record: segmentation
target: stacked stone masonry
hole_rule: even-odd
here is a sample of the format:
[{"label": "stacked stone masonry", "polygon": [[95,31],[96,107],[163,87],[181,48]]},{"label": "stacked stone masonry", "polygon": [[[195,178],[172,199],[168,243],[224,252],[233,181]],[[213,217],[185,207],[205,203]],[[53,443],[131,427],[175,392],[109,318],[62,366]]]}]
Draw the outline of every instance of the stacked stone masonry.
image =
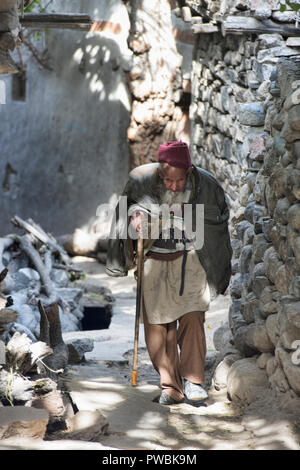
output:
[{"label": "stacked stone masonry", "polygon": [[[287,38],[277,33],[265,34],[224,35],[220,33],[198,34],[193,63],[192,82],[192,103],[190,109],[190,116],[192,123],[192,149],[194,162],[216,176],[226,191],[231,212],[231,230],[233,253],[233,277],[229,288],[232,302],[229,314],[229,330],[222,330],[228,340],[223,350],[222,380],[229,386],[239,361],[245,361],[262,374],[272,392],[287,402],[291,399],[298,402],[300,395],[300,48],[287,46]],[[275,1],[253,2],[226,2],[231,7],[230,14],[247,10],[247,14],[259,17],[264,13],[265,17],[281,21],[285,18],[293,19],[290,9],[284,14],[279,12]],[[211,17],[220,14],[220,8],[216,14],[214,6]],[[225,2],[211,2],[223,7]]]}]

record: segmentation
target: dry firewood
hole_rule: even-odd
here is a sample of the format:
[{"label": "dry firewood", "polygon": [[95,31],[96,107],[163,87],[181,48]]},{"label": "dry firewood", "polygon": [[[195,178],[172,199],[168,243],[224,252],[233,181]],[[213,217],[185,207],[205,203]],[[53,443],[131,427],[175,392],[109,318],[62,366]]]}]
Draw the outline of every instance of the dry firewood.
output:
[{"label": "dry firewood", "polygon": [[40,314],[40,335],[39,339],[44,342],[48,345],[50,345],[50,328],[48,319],[45,310],[41,301],[39,299],[38,304],[38,306]]},{"label": "dry firewood", "polygon": [[79,275],[82,275],[84,272],[79,268],[68,265],[65,265],[57,263],[53,263],[53,266],[51,266],[55,269],[58,269],[65,270],[69,272],[73,272]]},{"label": "dry firewood", "polygon": [[29,337],[25,334],[21,334],[16,332],[8,343],[6,349],[7,349],[6,360],[8,368],[12,368],[14,370],[18,370],[20,373],[25,374],[31,370],[38,362],[43,360],[48,355],[52,354],[53,350],[46,343],[39,341],[33,343]]},{"label": "dry firewood", "polygon": [[53,250],[58,252],[65,263],[68,264],[71,262],[69,256],[61,246],[57,243],[55,239],[44,231],[44,230],[31,220],[27,222],[23,220],[17,215],[11,220],[14,225],[20,228],[22,228],[28,232],[43,243],[47,245]]},{"label": "dry firewood", "polygon": [[40,334],[40,340],[46,342],[50,346],[53,351],[53,353],[46,358],[45,363],[51,370],[53,372],[57,372],[64,369],[68,362],[69,357],[68,346],[64,343],[62,335],[61,324],[59,316],[59,311],[58,304],[54,303],[44,307],[41,301],[38,304],[41,315]]},{"label": "dry firewood", "polygon": [[6,354],[7,362],[7,367],[20,370],[23,362],[25,361],[27,355],[30,354],[30,347],[31,343],[32,343],[30,339],[27,335],[16,332],[8,343],[7,346],[7,356]]},{"label": "dry firewood", "polygon": [[0,273],[0,283],[4,280],[8,273],[8,269],[6,268],[4,268]]},{"label": "dry firewood", "polygon": [[[18,314],[16,311],[9,308],[2,308],[0,311],[0,335],[1,335],[6,331],[8,330],[7,325],[16,321],[18,316]],[[0,296],[0,305],[3,299]],[[5,301],[6,303],[6,298]]]},{"label": "dry firewood", "polygon": [[1,326],[6,324],[14,322],[17,320],[18,314],[19,313],[14,310],[9,308],[2,308],[0,311],[0,324]]},{"label": "dry firewood", "polygon": [[50,303],[58,301],[58,299],[55,286],[50,277],[40,256],[37,250],[34,248],[28,235],[25,235],[21,237],[17,237],[18,242],[19,242],[21,247],[30,259],[35,267],[39,274],[46,294],[49,298]]},{"label": "dry firewood", "polygon": [[4,403],[6,402],[11,405],[31,402],[34,395],[34,390],[33,383],[29,380],[25,378],[20,375],[15,371],[7,371],[3,368],[0,372],[0,400]]},{"label": "dry firewood", "polygon": [[38,342],[32,343],[30,347],[30,355],[28,355],[28,358],[24,362],[22,366],[22,373],[25,374],[32,370],[36,364],[40,366],[40,362],[43,366],[43,359],[53,353],[53,351],[46,343],[39,341]]},{"label": "dry firewood", "polygon": [[[49,423],[54,425],[63,420],[66,410],[64,403],[62,391],[58,389],[58,385],[55,381],[48,377],[44,377],[46,378],[35,380],[34,383],[35,397],[32,402],[32,406],[36,408],[41,408],[46,409],[49,413]],[[49,431],[49,424],[48,429]]]},{"label": "dry firewood", "polygon": [[47,249],[46,249],[44,250],[43,251],[43,255],[45,268],[49,275],[50,275],[53,265],[52,266],[52,261],[51,250]]},{"label": "dry firewood", "polygon": [[1,271],[0,279],[0,283],[4,280],[8,273],[6,267],[3,265],[2,258],[4,251],[10,247],[14,242],[14,238],[12,237],[7,237],[3,238],[0,238],[0,273]]},{"label": "dry firewood", "polygon": [[55,264],[54,262],[52,267],[55,269],[59,269],[67,271],[69,275],[70,280],[72,281],[81,279],[83,277],[84,273],[80,268],[73,267],[73,266],[56,263]]}]

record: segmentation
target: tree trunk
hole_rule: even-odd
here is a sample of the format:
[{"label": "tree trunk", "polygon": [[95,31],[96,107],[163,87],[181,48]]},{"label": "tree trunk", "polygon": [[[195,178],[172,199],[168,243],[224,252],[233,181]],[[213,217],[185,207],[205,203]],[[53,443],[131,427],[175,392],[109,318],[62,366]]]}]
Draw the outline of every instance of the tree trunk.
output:
[{"label": "tree trunk", "polygon": [[38,305],[41,315],[40,340],[46,342],[54,352],[43,362],[50,368],[52,373],[62,371],[68,363],[69,355],[68,350],[68,346],[64,343],[62,335],[58,304],[54,303],[44,307],[40,301]]}]

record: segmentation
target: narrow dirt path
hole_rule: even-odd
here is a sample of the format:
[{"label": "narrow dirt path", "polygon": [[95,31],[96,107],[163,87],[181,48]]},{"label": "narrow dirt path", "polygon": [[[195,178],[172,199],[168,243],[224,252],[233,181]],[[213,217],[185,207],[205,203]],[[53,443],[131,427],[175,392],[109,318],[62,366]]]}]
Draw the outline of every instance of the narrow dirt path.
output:
[{"label": "narrow dirt path", "polygon": [[300,421],[284,410],[278,410],[272,396],[265,396],[244,409],[236,406],[229,401],[224,391],[216,391],[211,385],[211,381],[216,355],[212,340],[215,329],[227,320],[229,301],[227,297],[218,298],[207,315],[206,330],[208,352],[206,362],[206,388],[209,394],[208,400],[197,407],[187,403],[171,406],[162,406],[155,402],[160,393],[158,374],[154,371],[144,343],[143,328],[140,329],[139,371],[137,387],[132,387],[130,383],[135,309],[135,282],[132,276],[125,278],[109,278],[104,272],[103,266],[85,259],[77,259],[78,265],[88,273],[84,282],[110,288],[115,299],[114,315],[109,329],[89,332],[80,332],[80,335],[93,337],[95,346],[93,351],[86,354],[86,363],[70,367],[67,377],[68,387],[72,394],[72,398],[80,410],[88,409],[92,410],[99,409],[106,417],[109,423],[108,433],[100,439],[104,447],[120,449],[201,450],[259,450],[300,450]]}]

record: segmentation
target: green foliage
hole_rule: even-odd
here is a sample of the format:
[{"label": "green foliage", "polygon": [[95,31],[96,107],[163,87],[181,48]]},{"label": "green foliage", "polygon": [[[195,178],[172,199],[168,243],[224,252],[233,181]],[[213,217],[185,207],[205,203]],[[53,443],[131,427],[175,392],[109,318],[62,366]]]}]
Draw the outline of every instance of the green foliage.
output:
[{"label": "green foliage", "polygon": [[298,3],[292,2],[289,0],[284,0],[284,3],[280,2],[280,12],[282,12],[286,11],[288,5],[292,10],[298,12],[300,8],[300,4]]},{"label": "green foliage", "polygon": [[29,13],[33,11],[36,8],[34,7],[38,7],[38,11],[41,12],[42,10],[41,4],[41,0],[35,0],[30,4],[32,5],[27,6],[24,10],[25,13]]},{"label": "green foliage", "polygon": [[30,13],[34,11],[38,13],[42,13],[46,11],[48,7],[53,0],[50,0],[44,7],[43,5],[43,1],[41,0],[33,0],[33,2],[24,9],[24,13]]}]

